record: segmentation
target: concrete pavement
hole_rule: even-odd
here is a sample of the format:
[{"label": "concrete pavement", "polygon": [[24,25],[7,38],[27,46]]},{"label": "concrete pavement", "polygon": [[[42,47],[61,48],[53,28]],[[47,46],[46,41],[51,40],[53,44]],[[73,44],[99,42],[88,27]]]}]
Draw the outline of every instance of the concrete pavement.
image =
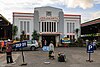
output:
[{"label": "concrete pavement", "polygon": [[[11,64],[7,64],[6,61],[6,53],[2,53],[1,55],[0,53],[0,67],[10,66],[9,65],[11,66]],[[14,63],[15,61],[20,55],[21,54],[13,53],[12,52],[12,56]]]},{"label": "concrete pavement", "polygon": [[[52,60],[48,59],[48,52],[45,52],[40,49],[37,51],[24,51],[25,59],[26,64],[27,62],[27,66],[22,66],[25,67],[100,67],[100,49],[98,49],[92,54],[91,58],[94,62],[89,63],[91,62],[86,62],[86,61],[88,58],[88,54],[86,52],[86,48],[84,47],[80,48],[82,47],[72,47],[64,48],[66,47],[62,47],[60,48],[55,48],[55,60]],[[66,63],[64,62],[58,62],[57,60],[57,56],[58,52],[64,52],[66,54],[67,58],[67,62]],[[19,55],[18,59],[16,60],[16,64],[10,65],[12,67],[22,67],[20,66],[22,63],[22,57],[23,56]],[[50,64],[46,64],[43,62],[50,62]],[[18,53],[16,54],[21,54],[21,52],[16,52]]]}]

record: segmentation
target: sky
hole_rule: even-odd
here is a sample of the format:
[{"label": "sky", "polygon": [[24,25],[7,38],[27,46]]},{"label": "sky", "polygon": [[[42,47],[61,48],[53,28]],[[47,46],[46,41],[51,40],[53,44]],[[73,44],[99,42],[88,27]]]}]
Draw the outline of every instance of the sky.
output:
[{"label": "sky", "polygon": [[12,13],[15,12],[19,12],[30,13],[34,13],[34,9],[35,7],[50,6],[62,9],[64,12],[64,14],[76,14],[81,15],[81,23],[85,23],[85,22],[99,18],[100,18],[100,0],[0,0],[0,14],[2,14],[6,19],[12,23],[13,23],[12,18],[13,20],[12,15]]}]

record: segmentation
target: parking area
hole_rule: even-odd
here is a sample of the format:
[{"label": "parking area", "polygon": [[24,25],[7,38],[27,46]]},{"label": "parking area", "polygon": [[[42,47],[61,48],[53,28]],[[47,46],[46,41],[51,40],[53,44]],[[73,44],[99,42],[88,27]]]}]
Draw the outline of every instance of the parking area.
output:
[{"label": "parking area", "polygon": [[[91,62],[86,62],[86,61],[88,58],[88,54],[86,52],[86,48],[84,47],[67,47],[69,48],[63,47],[59,47],[61,48],[55,48],[55,59],[54,60],[50,60],[48,57],[48,52],[41,51],[43,50],[40,48],[36,51],[24,51],[25,59],[25,63],[27,63],[27,65],[22,67],[26,67],[100,67],[100,49],[98,49],[95,51],[94,52],[91,56],[91,59],[94,61],[90,63]],[[22,60],[21,51],[16,51],[18,52],[14,52],[21,55],[16,59],[16,64],[11,65],[9,66],[16,67],[21,67],[20,65],[23,63]],[[57,58],[57,54],[60,52],[66,53],[65,54],[67,58],[67,62],[58,62]],[[45,62],[51,62],[49,64],[45,64]]]}]

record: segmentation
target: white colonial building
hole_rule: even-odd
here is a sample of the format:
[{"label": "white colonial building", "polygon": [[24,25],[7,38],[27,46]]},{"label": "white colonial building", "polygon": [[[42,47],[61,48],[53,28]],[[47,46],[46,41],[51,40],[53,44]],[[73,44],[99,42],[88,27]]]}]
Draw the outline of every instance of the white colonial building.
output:
[{"label": "white colonial building", "polygon": [[80,37],[80,29],[81,19],[81,15],[74,15],[64,14],[62,9],[57,8],[48,6],[44,7],[38,7],[34,8],[34,13],[26,13],[14,12],[13,15],[13,25],[19,26],[18,27],[18,32],[16,37],[19,37],[20,39],[21,32],[24,30],[27,35],[28,38],[31,39],[32,39],[32,36],[31,36],[35,29],[40,35],[39,40],[42,44],[43,46],[43,40],[46,40],[47,41],[47,45],[51,42],[49,41],[53,41],[55,46],[58,46],[58,44],[63,37],[66,36],[71,39],[76,39],[76,36],[75,29],[77,29],[78,27],[79,31],[78,33]]}]

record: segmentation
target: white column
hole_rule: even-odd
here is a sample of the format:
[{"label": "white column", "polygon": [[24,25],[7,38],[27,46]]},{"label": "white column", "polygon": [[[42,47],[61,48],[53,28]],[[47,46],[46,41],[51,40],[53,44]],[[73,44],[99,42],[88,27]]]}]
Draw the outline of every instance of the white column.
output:
[{"label": "white column", "polygon": [[69,37],[71,40],[70,36],[69,34]]},{"label": "white column", "polygon": [[24,20],[22,23],[22,30],[21,33],[24,29]]},{"label": "white column", "polygon": [[70,22],[69,25],[69,33],[71,33],[70,28]]},{"label": "white column", "polygon": [[28,32],[27,33],[28,28],[27,30],[27,24],[28,22],[26,20],[26,35]]},{"label": "white column", "polygon": [[42,22],[40,22],[40,32],[42,32]]},{"label": "white column", "polygon": [[57,31],[57,21],[56,23],[56,33]]}]

